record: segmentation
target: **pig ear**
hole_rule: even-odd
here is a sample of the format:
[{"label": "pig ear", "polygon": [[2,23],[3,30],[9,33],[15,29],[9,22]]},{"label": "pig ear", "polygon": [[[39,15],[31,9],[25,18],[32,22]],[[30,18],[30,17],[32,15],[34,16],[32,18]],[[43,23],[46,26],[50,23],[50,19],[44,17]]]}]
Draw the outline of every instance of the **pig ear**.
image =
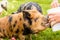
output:
[{"label": "pig ear", "polygon": [[23,15],[28,16],[30,16],[30,12],[29,14],[28,10],[24,10],[26,11],[23,11]]}]

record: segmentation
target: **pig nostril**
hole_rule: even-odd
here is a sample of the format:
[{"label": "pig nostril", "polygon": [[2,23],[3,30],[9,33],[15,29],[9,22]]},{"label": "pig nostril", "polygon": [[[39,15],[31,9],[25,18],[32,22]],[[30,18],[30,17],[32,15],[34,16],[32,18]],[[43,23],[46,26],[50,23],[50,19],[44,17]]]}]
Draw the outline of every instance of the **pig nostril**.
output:
[{"label": "pig nostril", "polygon": [[42,26],[45,26],[44,23],[41,23]]}]

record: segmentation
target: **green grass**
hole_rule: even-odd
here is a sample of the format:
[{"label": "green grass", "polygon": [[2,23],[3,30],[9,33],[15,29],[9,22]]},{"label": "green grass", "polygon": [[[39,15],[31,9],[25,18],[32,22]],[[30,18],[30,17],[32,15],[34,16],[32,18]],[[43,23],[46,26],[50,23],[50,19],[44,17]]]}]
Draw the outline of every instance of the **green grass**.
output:
[{"label": "green grass", "polygon": [[[2,16],[1,14],[0,17],[5,17],[3,16],[9,15],[13,12],[14,12],[18,9],[21,4],[28,2],[36,2],[37,3],[42,7],[43,13],[46,17],[47,13],[47,10],[50,9],[50,5],[52,1],[53,0],[8,0],[8,7],[7,5],[8,11],[7,12],[5,11],[2,12]],[[60,31],[54,32],[52,32],[51,28],[47,28],[46,30],[42,31],[41,32],[36,35],[38,36],[33,35],[32,38],[34,40],[60,40]],[[9,40],[7,39],[6,39],[4,40]],[[60,0],[59,1],[60,3]]]}]

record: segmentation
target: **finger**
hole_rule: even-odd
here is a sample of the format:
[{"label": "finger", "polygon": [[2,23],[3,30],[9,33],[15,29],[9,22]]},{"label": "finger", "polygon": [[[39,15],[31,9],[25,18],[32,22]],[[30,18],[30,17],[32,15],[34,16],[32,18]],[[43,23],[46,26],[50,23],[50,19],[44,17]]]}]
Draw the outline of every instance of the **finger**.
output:
[{"label": "finger", "polygon": [[53,16],[57,14],[52,13],[50,14],[47,15],[49,16]]},{"label": "finger", "polygon": [[56,20],[56,23],[60,23],[60,19],[58,17]]},{"label": "finger", "polygon": [[55,2],[52,2],[51,4],[51,8],[55,8]]},{"label": "finger", "polygon": [[60,17],[60,13],[56,14],[58,13],[53,13],[55,14],[48,14],[49,18],[56,17]]},{"label": "finger", "polygon": [[60,20],[56,20],[52,22],[51,21],[51,25],[56,25],[54,24],[60,23]]},{"label": "finger", "polygon": [[48,20],[53,19],[55,15],[56,14],[52,14],[48,15]]},{"label": "finger", "polygon": [[55,22],[57,21],[52,21],[54,22],[51,22],[51,26],[52,26],[57,23]]},{"label": "finger", "polygon": [[51,15],[50,14],[49,19],[56,18],[58,16],[56,15]]},{"label": "finger", "polygon": [[54,5],[52,1],[51,6],[51,8],[54,8]]},{"label": "finger", "polygon": [[53,8],[56,8],[58,5],[56,2],[53,4]]},{"label": "finger", "polygon": [[55,3],[55,7],[59,7],[59,3],[57,3],[59,2]]},{"label": "finger", "polygon": [[56,18],[52,18],[49,20],[49,24],[50,23],[54,21],[56,21]]}]

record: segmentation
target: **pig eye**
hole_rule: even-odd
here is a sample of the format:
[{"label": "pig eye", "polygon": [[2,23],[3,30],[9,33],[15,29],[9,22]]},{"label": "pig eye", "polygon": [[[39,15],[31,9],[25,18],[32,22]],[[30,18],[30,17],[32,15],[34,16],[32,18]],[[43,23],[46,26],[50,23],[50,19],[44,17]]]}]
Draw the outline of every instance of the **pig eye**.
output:
[{"label": "pig eye", "polygon": [[38,17],[34,19],[36,23],[36,21],[37,21],[39,17]]},{"label": "pig eye", "polygon": [[40,24],[43,25],[43,23]]}]

